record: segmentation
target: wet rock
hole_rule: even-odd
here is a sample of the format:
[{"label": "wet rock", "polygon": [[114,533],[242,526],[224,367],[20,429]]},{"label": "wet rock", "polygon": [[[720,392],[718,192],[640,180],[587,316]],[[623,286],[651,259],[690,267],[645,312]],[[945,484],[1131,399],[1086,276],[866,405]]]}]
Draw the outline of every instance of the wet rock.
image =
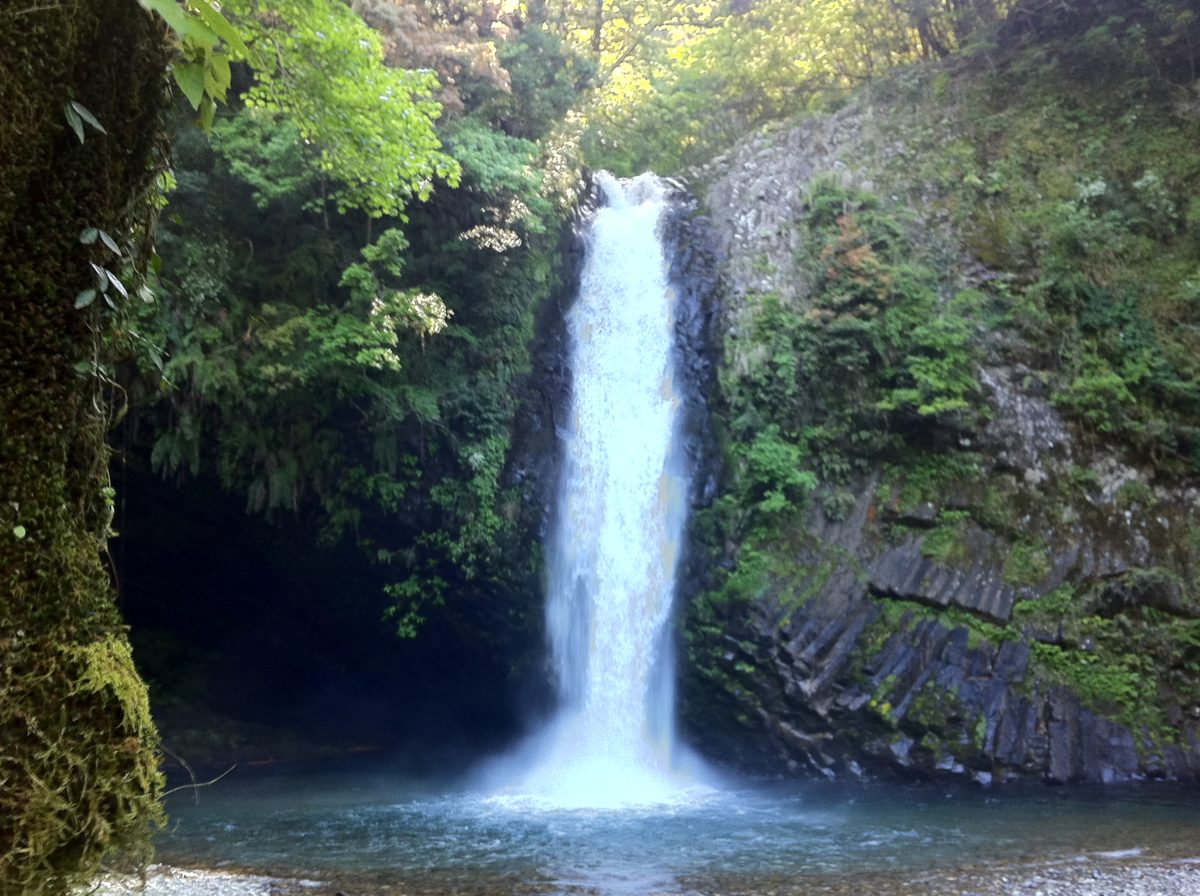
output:
[{"label": "wet rock", "polygon": [[[882,487],[884,462],[837,486],[850,508],[835,519],[814,508],[796,528],[791,570],[778,573],[753,600],[727,609],[718,624],[739,647],[705,681],[685,677],[685,690],[732,723],[713,722],[701,737],[719,754],[773,772],[959,777],[994,784],[1022,778],[1058,783],[1123,781],[1149,776],[1194,780],[1200,773],[1200,708],[1175,707],[1180,743],[1148,749],[1142,735],[1100,714],[1111,707],[1086,705],[1046,666],[1047,645],[1056,658],[1084,648],[1078,626],[1038,608],[1037,601],[1071,599],[1073,611],[1115,620],[1152,611],[1185,619],[1200,618],[1200,601],[1169,570],[1182,568],[1180,539],[1200,510],[1200,487],[1160,485],[1153,474],[1074,434],[1051,401],[1056,385],[1014,334],[986,334],[978,381],[987,409],[975,430],[956,432],[921,450],[969,453],[982,459],[979,482],[906,504]],[[815,178],[832,174],[849,188],[870,186],[869,158],[903,157],[907,149],[882,131],[869,107],[854,105],[782,131],[750,138],[691,177],[704,188],[704,213],[692,236],[709,241],[703,251],[682,253],[681,260],[720,287],[720,302],[709,302],[680,339],[708,347],[708,359],[685,362],[712,389],[718,360],[731,378],[746,374],[763,348],[748,336],[757,295],[772,293],[797,314],[810,308],[810,285],[799,265],[806,197]],[[985,290],[997,275],[958,249],[946,219],[929,210],[927,224],[945,244],[947,282]],[[703,590],[704,565],[696,558],[681,588],[685,595]],[[706,505],[718,492],[719,471],[708,465],[699,502]],[[736,569],[740,546],[731,539],[711,567]],[[701,454],[709,465],[718,457],[710,442]]]},{"label": "wet rock", "polygon": [[911,540],[887,549],[874,558],[869,570],[869,588],[880,596],[910,600],[936,607],[957,606],[1001,623],[1009,621],[1016,598],[1015,588],[1005,585],[982,544],[993,540],[977,528],[970,535],[976,542],[976,559],[968,569],[962,570],[939,565],[923,556],[920,540]]},{"label": "wet rock", "polygon": [[1070,461],[1071,455],[1071,437],[1062,418],[1041,393],[1041,382],[1031,370],[1018,366],[990,366],[979,370],[979,382],[988,393],[991,418],[981,434],[980,443],[987,450],[994,467],[1017,470],[1027,484],[1040,485],[1052,476],[1052,462]]}]

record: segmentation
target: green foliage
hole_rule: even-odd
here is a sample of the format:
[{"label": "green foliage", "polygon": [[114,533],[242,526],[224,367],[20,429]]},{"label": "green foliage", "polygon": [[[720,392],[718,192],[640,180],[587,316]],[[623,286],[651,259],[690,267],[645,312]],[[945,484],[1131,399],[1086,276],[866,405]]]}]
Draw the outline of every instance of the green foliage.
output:
[{"label": "green foliage", "polygon": [[[750,326],[751,345],[742,345],[741,370],[725,372],[724,387],[729,396],[732,432],[735,458],[742,456],[750,485],[746,493],[753,501],[798,502],[821,480],[836,485],[859,460],[921,441],[940,429],[952,430],[970,421],[976,392],[974,336],[981,300],[976,293],[959,293],[942,300],[933,274],[917,262],[902,219],[881,209],[877,199],[827,182],[814,187],[803,224],[809,234],[801,263],[814,283],[805,308],[792,308],[776,295],[758,296]],[[795,478],[801,466],[816,475],[816,480]]]},{"label": "green foliage", "polygon": [[[1003,581],[1024,597],[1044,584],[1061,559],[1060,532],[1084,530],[1116,538],[1103,514],[1089,448],[1115,449],[1156,475],[1119,491],[1116,506],[1149,517],[1165,483],[1192,476],[1200,462],[1200,209],[1198,203],[1200,126],[1191,97],[1197,70],[1200,23],[1187,4],[1152,0],[997,4],[991,23],[942,20],[938,4],[879,5],[848,27],[849,4],[754,4],[739,23],[721,22],[621,84],[635,102],[595,110],[585,145],[597,157],[630,167],[652,157],[677,168],[695,163],[773,116],[796,116],[821,103],[837,103],[840,75],[868,80],[916,55],[962,55],[954,64],[896,70],[859,95],[849,115],[825,121],[830,144],[847,137],[855,151],[840,158],[879,190],[875,196],[827,182],[813,184],[801,219],[779,228],[777,244],[800,246],[786,294],[749,295],[738,309],[719,376],[726,473],[718,501],[693,530],[717,567],[689,622],[691,656],[710,686],[723,688],[753,717],[755,674],[737,670],[748,660],[767,681],[765,648],[738,645],[748,611],[760,626],[811,572],[814,549],[803,542],[803,523],[820,512],[833,521],[883,474],[867,516],[866,554],[921,525],[924,554],[941,564],[1003,563]],[[886,599],[858,644],[866,663],[888,643],[931,619],[966,629],[971,646],[1020,639],[1034,646],[1028,685],[1041,693],[1065,685],[1095,713],[1127,724],[1148,750],[1174,737],[1169,720],[1196,703],[1197,628],[1190,599],[1196,580],[1195,540],[1170,518],[1171,536],[1154,529],[1154,556],[1169,556],[1169,570],[1142,570],[1103,582],[1077,581],[1037,600],[1018,600],[1011,625],[994,625],[962,612]],[[1053,403],[1079,438],[1071,452],[1081,466],[1048,462],[1049,478],[1039,482],[975,447],[985,418],[976,373],[981,359],[1025,379],[1018,389]],[[937,732],[911,732],[930,750],[982,749],[988,731],[979,718],[949,719],[932,689],[917,693],[910,724]],[[795,29],[756,33],[755,23],[801,22],[819,36],[821,18],[833,27],[824,70],[811,72]],[[981,266],[970,270],[944,255],[947,234],[962,234]],[[870,705],[885,726],[897,722],[887,680]],[[870,14],[879,43],[848,59],[865,23]],[[899,40],[883,26],[906,12],[919,16]],[[717,49],[745,63],[732,71],[704,56]],[[777,259],[763,257],[755,269],[769,274]],[[718,94],[746,102],[705,104]],[[902,208],[921,208],[924,226]],[[813,476],[799,489],[794,470]]]},{"label": "green foliage", "polygon": [[257,60],[241,36],[224,15],[221,5],[210,0],[137,0],[144,9],[158,14],[169,27],[174,41],[176,53],[170,68],[172,78],[192,108],[197,111],[199,124],[206,130],[212,127],[217,104],[224,103],[232,81],[231,60]]},{"label": "green foliage", "polygon": [[[176,40],[177,56],[171,67],[173,79],[207,131],[214,123],[216,104],[224,102],[232,81],[231,60],[248,62],[255,72],[254,83],[241,95],[241,103],[268,119],[285,116],[297,133],[292,145],[312,153],[315,169],[335,181],[326,196],[341,211],[358,207],[373,217],[401,214],[410,198],[427,199],[436,178],[454,184],[460,172],[454,159],[442,152],[434,124],[441,110],[431,95],[439,82],[429,71],[410,71],[384,66],[381,39],[347,6],[335,0],[273,0],[267,3],[233,0],[219,6],[209,0],[139,0],[145,8],[161,15]],[[244,142],[249,124],[239,129]]]},{"label": "green foliage", "polygon": [[274,202],[302,199],[303,208],[320,211],[325,199],[320,173],[307,163],[308,152],[298,127],[283,116],[254,115],[239,114],[219,119],[212,128],[211,141],[232,175],[251,187],[254,201],[258,208],[266,209]]},{"label": "green foliage", "polygon": [[939,504],[947,494],[963,494],[982,476],[984,467],[981,455],[966,452],[944,453],[931,453],[911,451],[898,458],[897,462],[884,468],[883,484],[880,490],[880,501],[893,497],[900,507],[912,507],[925,502]]},{"label": "green foliage", "polygon": [[[716,572],[688,622],[695,631],[694,653],[708,668],[722,665],[716,635],[722,618],[740,603],[772,601],[787,608],[800,605],[822,589],[836,569],[857,568],[857,559],[808,542],[802,522],[814,498],[826,519],[841,520],[854,508],[859,475],[882,462],[890,466],[885,488],[906,504],[942,500],[947,491],[979,477],[978,455],[930,451],[930,447],[972,424],[977,403],[975,334],[983,300],[975,293],[944,293],[931,268],[924,266],[905,213],[885,208],[879,198],[826,181],[814,185],[798,226],[804,228],[798,278],[812,289],[795,301],[773,293],[748,297],[752,313],[721,375],[727,480],[713,509],[694,523],[693,535],[728,572]],[[958,561],[966,512],[943,510],[938,527],[925,538],[925,551],[945,564]],[[730,543],[737,544],[736,562],[730,563]]]},{"label": "green foliage", "polygon": [[[1093,597],[1067,584],[1036,600],[1023,601],[1014,609],[1014,622],[1028,631],[1057,631],[1061,637],[1053,643],[1034,642],[1034,670],[1049,683],[1069,686],[1091,710],[1129,726],[1148,748],[1173,742],[1178,734],[1163,708],[1168,704],[1189,705],[1200,695],[1193,672],[1200,655],[1197,620],[1170,615],[1150,607],[1127,607],[1106,615],[1098,615]],[[1133,571],[1131,588],[1146,587],[1165,580],[1161,570]]]},{"label": "green foliage", "polygon": [[[1196,182],[1195,153],[1200,127],[1172,101],[1162,72],[1175,64],[1179,36],[1196,28],[1194,17],[1178,18],[1179,4],[1137,3],[1122,9],[1102,2],[1093,8],[1075,7],[1071,21],[1043,21],[1045,45],[990,58],[995,72],[982,67],[957,80],[949,115],[954,139],[927,124],[939,111],[927,94],[929,78],[920,78],[913,118],[900,126],[921,169],[917,179],[938,185],[938,203],[966,233],[972,250],[986,265],[1005,274],[995,293],[1012,326],[1028,343],[1053,400],[1088,441],[1116,443],[1174,473],[1186,472],[1200,460],[1200,376],[1193,282],[1200,259],[1200,245],[1186,209]],[[892,173],[899,181],[913,180],[906,161]]]},{"label": "green foliage", "polygon": [[503,42],[497,50],[498,61],[510,71],[511,91],[503,94],[494,94],[482,104],[479,113],[498,124],[510,136],[532,140],[542,138],[553,131],[563,120],[596,75],[595,63],[570,47],[550,31],[528,27],[522,29],[515,39]]},{"label": "green foliage", "polygon": [[801,446],[782,438],[778,426],[773,424],[758,434],[746,447],[734,446],[734,457],[744,461],[745,471],[744,481],[755,510],[760,514],[775,515],[792,508],[803,506],[804,501],[817,485],[817,477],[803,466],[805,458]]},{"label": "green foliage", "polygon": [[[667,3],[646,0],[623,7],[621,15],[605,19],[597,47],[603,87],[588,111],[590,129],[584,141],[590,161],[629,174],[647,166],[666,173],[705,161],[743,135],[774,121],[839,100],[849,89],[890,68],[916,59],[923,49],[911,12],[899,5],[855,0],[801,5],[787,0],[763,0],[750,6],[695,3]],[[923,16],[927,34],[948,29],[948,15]],[[596,30],[583,25],[575,34],[596,37]]]},{"label": "green foliage", "polygon": [[[191,476],[214,467],[225,487],[244,491],[252,512],[293,511],[312,519],[326,544],[350,538],[381,566],[397,631],[410,636],[432,611],[455,617],[463,606],[532,573],[538,559],[505,549],[518,533],[517,502],[501,485],[522,378],[527,370],[535,309],[556,285],[556,261],[562,212],[543,195],[538,145],[493,129],[479,110],[446,125],[445,136],[462,188],[441,190],[425,205],[407,205],[404,199],[424,193],[433,170],[400,172],[413,180],[411,191],[379,180],[356,186],[352,169],[335,163],[305,120],[309,107],[284,94],[304,85],[356,32],[339,13],[318,9],[280,31],[250,20],[252,48],[269,41],[280,50],[281,68],[245,94],[250,109],[216,123],[210,148],[189,137],[176,138],[180,185],[173,199],[172,224],[161,237],[164,266],[162,302],[143,311],[138,325],[166,345],[168,356],[155,392],[153,463],[165,472]],[[386,169],[390,150],[378,142],[407,139],[418,156],[431,144],[395,130],[381,136],[376,123],[358,135],[373,172]],[[358,87],[334,77],[310,102],[330,103],[331,91],[373,89],[380,84],[362,73],[363,58],[347,68]],[[427,103],[408,115],[379,111],[412,129],[432,123]],[[318,28],[347,32],[303,61]],[[338,128],[354,129],[367,106],[340,107]],[[354,204],[370,218],[405,209],[405,229],[391,216],[378,227],[347,209]],[[514,79],[525,55],[512,58]]]},{"label": "green foliage", "polygon": [[951,566],[960,565],[966,558],[962,540],[963,528],[970,518],[969,512],[942,510],[939,514],[936,526],[923,538],[921,546],[923,554],[943,566]]},{"label": "green foliage", "polygon": [[972,358],[977,316],[982,296],[973,292],[961,292],[953,296],[946,304],[944,311],[930,316],[927,311],[913,305],[889,317],[889,321],[895,328],[890,341],[903,345],[903,356],[900,360],[901,382],[879,401],[878,407],[885,411],[909,410],[921,418],[970,411],[978,390]]},{"label": "green foliage", "polygon": [[[1086,706],[1102,714],[1115,718],[1136,732],[1149,734],[1157,740],[1169,731],[1159,708],[1152,659],[1124,651],[1103,649],[1099,652],[1064,648],[1058,645],[1034,642],[1034,657],[1046,674],[1071,688]],[[1085,628],[1096,629],[1096,623],[1085,623]]]}]

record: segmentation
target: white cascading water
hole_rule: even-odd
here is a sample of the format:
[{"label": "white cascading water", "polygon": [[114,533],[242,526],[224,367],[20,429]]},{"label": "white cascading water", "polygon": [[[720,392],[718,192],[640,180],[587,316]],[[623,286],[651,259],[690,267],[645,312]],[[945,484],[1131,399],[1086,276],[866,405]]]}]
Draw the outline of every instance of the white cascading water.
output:
[{"label": "white cascading water", "polygon": [[674,301],[659,231],[667,190],[652,174],[622,182],[602,172],[597,179],[605,201],[589,222],[580,293],[568,317],[573,390],[555,530],[550,541],[547,628],[562,701],[557,717],[524,751],[525,768],[503,791],[560,807],[603,808],[675,802],[692,789],[680,767],[674,737],[673,661],[670,625],[676,565],[687,505],[688,476],[678,444],[682,400],[674,381]]}]

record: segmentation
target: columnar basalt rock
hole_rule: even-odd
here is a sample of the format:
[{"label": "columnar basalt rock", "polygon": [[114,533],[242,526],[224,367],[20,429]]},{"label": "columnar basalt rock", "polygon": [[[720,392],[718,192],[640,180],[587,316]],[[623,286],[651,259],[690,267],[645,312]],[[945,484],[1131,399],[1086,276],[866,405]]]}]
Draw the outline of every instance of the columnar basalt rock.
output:
[{"label": "columnar basalt rock", "polygon": [[[968,451],[978,459],[978,481],[909,504],[887,481],[886,459],[844,481],[836,513],[812,501],[788,533],[789,554],[776,554],[756,593],[740,602],[712,603],[713,572],[745,561],[734,539],[692,564],[684,580],[694,607],[708,600],[709,618],[690,613],[686,625],[691,654],[683,685],[687,723],[715,757],[774,774],[951,776],[987,784],[1029,778],[1057,783],[1200,778],[1200,708],[1162,677],[1186,677],[1186,649],[1147,656],[1143,666],[1112,664],[1078,621],[1084,615],[1127,640],[1130,652],[1197,615],[1187,584],[1197,558],[1188,540],[1197,491],[1186,482],[1165,485],[1114,448],[1081,439],[1049,399],[1049,387],[1024,360],[1029,346],[1008,332],[980,335],[979,425],[919,448],[929,457]],[[820,178],[875,192],[886,203],[915,207],[946,263],[943,279],[957,288],[985,289],[998,276],[973,259],[925,184],[903,181],[905,147],[881,121],[885,111],[859,104],[769,135],[752,137],[693,176],[704,197],[706,252],[719,259],[720,311],[708,351],[721,365],[721,385],[710,399],[720,417],[725,388],[763,367],[751,322],[759,296],[770,294],[799,316],[812,309],[813,272],[801,264],[807,197]],[[727,483],[735,476],[728,468],[708,474]]]}]

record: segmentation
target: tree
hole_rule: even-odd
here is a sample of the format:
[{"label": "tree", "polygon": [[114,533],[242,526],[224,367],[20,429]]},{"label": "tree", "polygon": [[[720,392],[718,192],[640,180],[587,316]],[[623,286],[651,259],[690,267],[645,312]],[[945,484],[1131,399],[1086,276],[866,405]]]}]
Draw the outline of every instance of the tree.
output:
[{"label": "tree", "polygon": [[348,6],[333,0],[233,0],[223,6],[243,34],[254,69],[254,82],[241,98],[252,115],[284,117],[294,125],[305,145],[313,147],[315,167],[338,185],[331,196],[339,210],[359,208],[372,217],[401,214],[410,198],[427,199],[437,179],[454,183],[458,176],[458,164],[442,151],[434,125],[442,109],[432,96],[439,84],[435,73],[384,66],[381,39]]},{"label": "tree", "polygon": [[[112,366],[130,341],[129,296],[148,268],[166,150],[161,124],[168,75],[207,128],[232,81],[231,60],[256,66],[246,100],[263,119],[289,118],[296,142],[338,187],[320,198],[376,216],[401,214],[410,198],[427,196],[436,179],[455,180],[458,165],[441,151],[433,124],[441,109],[429,96],[437,84],[433,75],[384,68],[378,38],[340,2],[231,0],[224,8],[238,29],[208,0],[68,0],[53,4],[21,0],[0,10],[0,404],[0,572],[4,576],[0,621],[0,893],[63,893],[91,878],[105,854],[122,849],[136,860],[147,855],[150,829],[161,819],[157,739],[144,684],[135,671],[104,560],[113,507],[105,435],[121,404]],[[359,334],[387,344],[389,334]]]},{"label": "tree", "polygon": [[[343,189],[338,170],[323,171],[291,122],[255,106],[217,117],[209,147],[191,135],[175,141],[179,184],[162,238],[164,302],[144,308],[136,324],[168,353],[158,367],[146,366],[155,401],[136,409],[142,433],[154,435],[151,462],[165,474],[184,476],[215,469],[224,488],[246,491],[248,509],[269,513],[287,510],[320,528],[322,541],[356,540],[387,572],[401,630],[445,594],[463,601],[464,583],[496,577],[498,531],[514,527],[501,484],[522,371],[528,367],[535,309],[553,288],[560,233],[567,211],[551,199],[559,181],[536,143],[566,114],[587,71],[548,31],[513,29],[491,52],[468,50],[463,58],[494,58],[504,73],[460,71],[454,85],[461,108],[438,127],[461,172],[460,184],[406,210],[407,222],[389,216],[364,228],[362,215],[324,201]],[[469,28],[391,12],[380,4],[358,4],[387,28],[385,46],[453,63],[437,50],[443,35]]]},{"label": "tree", "polygon": [[105,435],[110,405],[106,375],[98,360],[118,332],[122,258],[132,259],[139,249],[119,245],[152,210],[146,200],[157,154],[168,54],[162,27],[131,0],[65,0],[53,4],[21,1],[0,9],[0,411],[0,835],[0,893],[59,894],[88,879],[109,850],[145,851],[151,826],[160,819],[157,738],[143,685],[134,669],[103,559],[111,514]]}]

